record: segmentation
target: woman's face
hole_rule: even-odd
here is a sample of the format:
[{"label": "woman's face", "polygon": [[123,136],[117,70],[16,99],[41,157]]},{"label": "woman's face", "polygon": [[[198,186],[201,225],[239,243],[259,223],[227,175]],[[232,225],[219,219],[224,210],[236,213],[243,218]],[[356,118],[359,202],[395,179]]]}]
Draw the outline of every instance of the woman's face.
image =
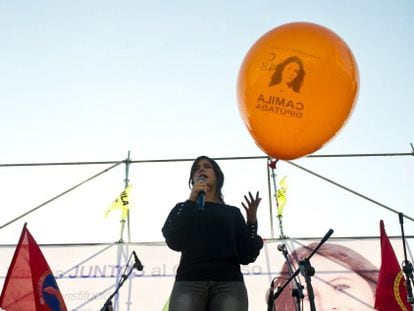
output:
[{"label": "woman's face", "polygon": [[[318,311],[336,310],[355,311],[375,310],[371,307],[374,305],[374,295],[372,290],[368,283],[359,275],[327,258],[315,254],[310,260],[311,264],[316,270],[315,276],[312,277],[312,286],[314,290],[315,298],[315,306]],[[304,305],[305,310],[309,310],[309,304],[308,297],[305,297]],[[332,273],[322,273],[318,274],[318,271],[332,271]]]},{"label": "woman's face", "polygon": [[197,162],[193,176],[193,181],[197,181],[200,177],[204,178],[209,188],[214,187],[215,187],[217,180],[215,172],[213,167],[211,163],[206,159],[203,158]]},{"label": "woman's face", "polygon": [[291,62],[287,64],[286,65],[283,69],[282,74],[282,81],[286,83],[289,83],[293,81],[298,75],[300,68],[299,64],[295,62]]}]

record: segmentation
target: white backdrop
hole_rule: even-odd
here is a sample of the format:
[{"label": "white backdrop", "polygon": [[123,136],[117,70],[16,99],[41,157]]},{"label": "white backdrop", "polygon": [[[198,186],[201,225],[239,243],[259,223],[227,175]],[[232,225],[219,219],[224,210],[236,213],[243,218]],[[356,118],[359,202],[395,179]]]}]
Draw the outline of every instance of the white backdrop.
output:
[{"label": "white backdrop", "polygon": [[[130,254],[135,251],[144,266],[144,271],[133,270],[129,280],[125,282],[119,292],[119,310],[137,311],[144,310],[161,310],[169,296],[179,259],[179,253],[172,251],[163,243],[151,243],[78,244],[74,245],[41,245],[42,250],[51,268],[55,275],[62,294],[69,310],[88,311],[95,311],[101,308],[109,295],[114,292],[117,276],[124,271],[125,265]],[[272,279],[277,276],[284,261],[284,257],[277,249],[277,245],[284,242],[290,251],[301,245],[306,245],[319,239],[291,239],[287,240],[267,240],[263,249],[256,262],[242,268],[249,294],[250,310],[266,310],[265,295]],[[374,266],[379,267],[380,263],[380,243],[378,238],[363,238],[347,239],[331,238],[328,242],[347,246],[358,252],[372,262]],[[15,245],[2,245],[0,249],[0,277],[3,284],[7,270],[15,249]],[[392,238],[391,241],[400,262],[403,258],[402,241],[397,238]],[[322,275],[324,271],[315,266],[316,272],[315,277]],[[409,259],[412,263],[413,256],[410,249],[408,249]],[[364,301],[364,296],[358,298]]]}]

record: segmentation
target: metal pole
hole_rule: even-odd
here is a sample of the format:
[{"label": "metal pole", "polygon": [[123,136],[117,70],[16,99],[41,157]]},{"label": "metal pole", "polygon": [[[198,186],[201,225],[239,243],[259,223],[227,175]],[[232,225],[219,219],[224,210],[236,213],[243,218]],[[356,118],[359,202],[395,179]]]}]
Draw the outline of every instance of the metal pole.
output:
[{"label": "metal pole", "polygon": [[273,215],[273,205],[271,197],[271,191],[270,172],[270,166],[269,162],[272,160],[269,158],[268,158],[266,163],[267,167],[267,171],[268,187],[269,206],[270,220],[271,237],[273,240],[274,236],[274,232]]},{"label": "metal pole", "polygon": [[[130,242],[130,229],[129,212],[129,208],[127,211],[127,219],[125,220],[121,214],[121,226],[120,239],[118,244],[117,259],[117,266],[120,268],[124,258],[126,263],[128,263],[127,257],[128,259],[129,249],[128,244],[124,245],[123,235],[125,227],[125,222],[127,222],[128,230],[128,242]],[[129,167],[131,162],[130,157],[130,151],[128,151],[128,155],[125,161],[125,173],[124,186],[126,190],[129,184]],[[114,303],[114,311],[120,310],[119,307],[119,294],[117,293],[114,297],[115,302]],[[129,310],[131,303],[130,304],[131,294],[131,281],[129,278],[129,288],[128,293],[127,310]],[[123,276],[118,273],[116,280],[116,284],[118,284],[120,279]],[[122,269],[118,269],[119,272]]]}]

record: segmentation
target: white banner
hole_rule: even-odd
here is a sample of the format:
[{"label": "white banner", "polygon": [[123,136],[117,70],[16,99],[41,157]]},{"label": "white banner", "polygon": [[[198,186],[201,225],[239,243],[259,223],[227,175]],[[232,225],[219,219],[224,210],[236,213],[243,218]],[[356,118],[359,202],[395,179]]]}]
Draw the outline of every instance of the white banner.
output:
[{"label": "white banner", "polygon": [[[118,293],[118,299],[113,299],[114,309],[124,311],[161,310],[167,301],[173,284],[180,254],[169,249],[163,242],[158,243],[131,243],[58,245],[40,245],[41,249],[55,275],[63,297],[69,310],[88,311],[100,310],[109,296],[113,294],[121,277],[129,272],[131,267],[126,267],[127,262],[134,250],[145,268],[141,272],[134,268]],[[267,240],[256,262],[246,266],[242,266],[242,270],[248,290],[250,310],[267,310],[266,295],[272,279],[280,276],[285,259],[281,250],[276,246],[285,245],[290,255],[294,250],[319,240],[301,239],[290,239],[286,240]],[[318,306],[321,306],[333,296],[325,293],[319,289],[318,284],[334,282],[331,276],[348,275],[354,272],[346,265],[332,266],[339,261],[326,257],[326,262],[321,262],[317,255],[319,251],[309,260],[316,271],[312,281]],[[380,243],[378,238],[341,239],[329,239],[324,245],[333,245],[348,248],[348,253],[351,258],[355,252],[368,261],[377,270],[380,264]],[[350,295],[339,293],[345,297],[335,299],[349,305],[356,305],[355,310],[370,310],[373,303],[373,294],[358,290]],[[14,245],[0,246],[0,282],[3,283],[15,249]],[[401,239],[391,238],[395,252],[400,262],[404,259]],[[408,247],[409,260],[413,261],[411,251]],[[305,282],[301,276],[301,283],[306,288]],[[133,265],[135,259],[131,258],[130,264]],[[305,310],[308,302],[304,300]],[[279,285],[283,286],[282,282],[279,278]]]}]

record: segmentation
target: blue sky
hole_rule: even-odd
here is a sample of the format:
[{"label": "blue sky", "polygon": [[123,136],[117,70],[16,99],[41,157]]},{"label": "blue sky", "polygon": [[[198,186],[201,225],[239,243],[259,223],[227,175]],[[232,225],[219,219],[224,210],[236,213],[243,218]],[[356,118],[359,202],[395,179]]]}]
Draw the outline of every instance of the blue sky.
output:
[{"label": "blue sky", "polygon": [[[271,29],[289,22],[304,21],[320,24],[336,32],[348,45],[356,58],[360,74],[360,91],[354,111],[339,135],[314,154],[412,153],[414,126],[412,121],[414,97],[412,91],[414,64],[410,58],[414,51],[414,5],[412,1],[318,1],[1,1],[0,6],[0,100],[2,107],[0,122],[2,136],[0,163],[99,161],[124,160],[130,150],[132,160],[174,159],[193,158],[201,154],[217,157],[264,156],[245,128],[237,107],[236,86],[238,71],[246,52],[259,37]],[[395,214],[344,191],[281,161],[277,169],[278,178],[288,174],[289,195],[284,217],[285,233],[293,237],[322,236],[330,227],[340,236],[379,235],[379,219],[384,219],[389,234],[400,235],[399,219]],[[0,243],[15,243],[25,220],[39,243],[108,242],[118,239],[119,218],[115,212],[107,219],[102,218],[106,208],[122,190],[125,171],[122,165],[27,217],[0,230]],[[413,217],[414,193],[413,157],[346,158],[306,158],[294,160],[299,164],[384,204]],[[160,228],[170,208],[188,195],[187,178],[190,163],[185,162],[178,164],[133,164],[129,173],[136,205],[131,212],[132,241],[161,240]],[[22,214],[108,166],[101,165],[68,167],[0,167],[0,185],[2,200],[2,224]],[[258,189],[266,196],[266,162],[260,161],[223,161],[222,165],[226,176],[225,193],[228,203],[238,205],[245,191]],[[270,236],[267,197],[260,208],[261,235]],[[413,221],[405,220],[406,234],[414,234]]]}]

